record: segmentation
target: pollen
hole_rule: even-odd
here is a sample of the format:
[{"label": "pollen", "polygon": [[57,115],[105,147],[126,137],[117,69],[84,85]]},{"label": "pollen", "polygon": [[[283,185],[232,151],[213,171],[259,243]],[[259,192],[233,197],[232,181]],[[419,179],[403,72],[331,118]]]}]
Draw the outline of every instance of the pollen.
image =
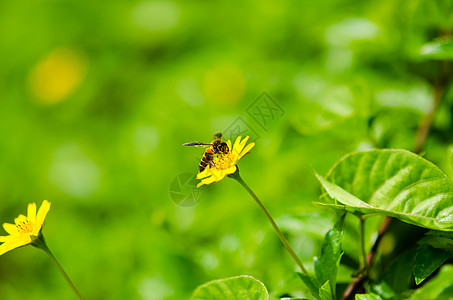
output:
[{"label": "pollen", "polygon": [[33,232],[34,226],[34,225],[30,220],[26,219],[25,220],[21,220],[16,226],[18,230],[20,233],[24,233],[28,234],[32,232]]},{"label": "pollen", "polygon": [[225,170],[232,166],[230,165],[232,164],[230,156],[227,154],[223,154],[225,155],[220,155],[213,159],[213,161],[217,169],[224,170]]}]

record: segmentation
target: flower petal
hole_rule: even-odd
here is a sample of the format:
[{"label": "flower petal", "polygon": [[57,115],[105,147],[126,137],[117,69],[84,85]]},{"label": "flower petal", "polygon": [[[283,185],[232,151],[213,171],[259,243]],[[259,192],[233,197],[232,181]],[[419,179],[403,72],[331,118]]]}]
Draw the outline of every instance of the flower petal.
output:
[{"label": "flower petal", "polygon": [[28,241],[24,239],[17,239],[17,238],[15,239],[4,243],[0,245],[0,255],[2,255],[7,252],[14,249],[25,245],[31,242],[31,241],[32,240]]},{"label": "flower petal", "polygon": [[27,216],[28,220],[30,220],[34,225],[36,221],[36,203],[29,203],[28,206],[27,212]]},{"label": "flower petal", "polygon": [[6,241],[11,240],[11,238],[18,238],[11,235],[7,235],[9,236],[0,236],[0,242],[3,243],[8,242]]},{"label": "flower petal", "polygon": [[229,140],[226,142],[228,147],[231,153],[232,150],[232,147],[231,140]]},{"label": "flower petal", "polygon": [[249,138],[249,136],[247,136],[240,142],[239,147],[241,152],[247,142]]},{"label": "flower petal", "polygon": [[19,236],[19,233],[17,227],[13,224],[7,223],[3,223],[3,227],[6,232],[11,235],[15,236]]},{"label": "flower petal", "polygon": [[212,172],[209,166],[206,169],[199,173],[198,173],[196,178],[199,179],[201,179],[209,176],[213,173]]},{"label": "flower petal", "polygon": [[233,147],[232,153],[237,154],[239,154],[240,150],[239,152],[236,152],[238,148],[242,137],[240,136],[238,136],[235,141]]},{"label": "flower petal", "polygon": [[197,188],[198,188],[203,185],[204,185],[203,181],[202,181],[197,184]]},{"label": "flower petal", "polygon": [[26,223],[28,221],[27,217],[22,214],[21,214],[14,220],[16,225],[16,226],[22,223]]},{"label": "flower petal", "polygon": [[240,159],[252,149],[255,145],[255,143],[253,142],[249,144],[248,144],[239,155],[238,157],[238,161]]},{"label": "flower petal", "polygon": [[201,183],[204,184],[210,184],[219,180],[216,180],[216,177],[212,176],[201,180]]},{"label": "flower petal", "polygon": [[44,200],[39,209],[37,214],[35,228],[39,228],[38,231],[42,226],[44,222],[46,216],[50,208],[51,203],[46,200]]},{"label": "flower petal", "polygon": [[216,172],[213,172],[212,176],[211,177],[215,180],[213,181],[217,182],[223,179],[227,174],[224,169],[219,169],[221,170],[216,170]]},{"label": "flower petal", "polygon": [[237,169],[236,165],[234,165],[229,168],[225,170],[226,175],[230,174],[234,174],[232,173],[236,172]]}]

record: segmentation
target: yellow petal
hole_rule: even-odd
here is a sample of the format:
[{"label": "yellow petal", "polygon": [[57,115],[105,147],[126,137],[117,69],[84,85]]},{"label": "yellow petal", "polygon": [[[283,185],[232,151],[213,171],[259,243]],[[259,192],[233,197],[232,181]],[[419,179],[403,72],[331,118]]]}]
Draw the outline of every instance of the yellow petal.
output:
[{"label": "yellow petal", "polygon": [[36,203],[29,203],[28,206],[27,212],[27,216],[28,220],[30,220],[34,225],[36,221]]},{"label": "yellow petal", "polygon": [[238,149],[239,147],[238,151],[241,152],[242,152],[243,149],[246,144],[246,143],[249,138],[249,136],[246,136],[240,143]]},{"label": "yellow petal", "polygon": [[238,136],[236,139],[234,144],[233,147],[232,153],[238,154],[240,152],[236,152],[240,143],[241,137],[242,136]]},{"label": "yellow petal", "polygon": [[233,166],[232,166],[229,168],[225,170],[226,175],[230,174],[234,174],[232,173],[236,172],[237,168],[235,165]]},{"label": "yellow petal", "polygon": [[228,147],[231,153],[232,149],[232,145],[230,140],[229,140],[226,142]]},{"label": "yellow petal", "polygon": [[212,173],[212,176],[210,177],[214,178],[215,181],[219,181],[220,180],[224,178],[222,177],[226,176],[224,174],[224,170],[218,169],[214,169]]},{"label": "yellow petal", "polygon": [[7,236],[0,236],[0,242],[2,243],[6,242],[12,238],[18,238],[10,235]]},{"label": "yellow petal", "polygon": [[28,218],[27,220],[27,217],[21,214],[16,218],[15,217],[15,221],[14,219],[16,225],[18,225],[24,222],[27,222]]},{"label": "yellow petal", "polygon": [[0,255],[2,255],[7,252],[14,249],[25,245],[31,242],[24,239],[14,239],[16,240],[12,240],[9,242],[4,243],[0,245]]},{"label": "yellow petal", "polygon": [[46,216],[50,208],[51,203],[46,200],[44,200],[39,209],[37,215],[36,219],[36,223],[35,228],[38,228],[38,232],[42,226],[44,222]]},{"label": "yellow petal", "polygon": [[217,179],[213,176],[210,177],[206,178],[201,181],[204,184],[210,184],[219,180],[214,180]]},{"label": "yellow petal", "polygon": [[196,178],[199,179],[200,179],[210,176],[212,173],[210,168],[208,166],[206,169],[199,173],[198,173]]},{"label": "yellow petal", "polygon": [[8,223],[3,223],[3,227],[6,232],[11,235],[15,236],[19,236],[19,233],[17,227],[15,225]]},{"label": "yellow petal", "polygon": [[237,143],[235,143],[235,145],[232,155],[233,153],[233,159],[235,162],[240,158],[238,158],[244,147],[246,143],[249,138],[249,136],[247,136],[241,141]]},{"label": "yellow petal", "polygon": [[215,180],[215,181],[219,181],[226,177],[229,173],[227,171],[231,169],[232,167],[235,168],[234,164],[233,166],[227,169],[223,170],[217,174],[216,173]]},{"label": "yellow petal", "polygon": [[255,145],[255,143],[253,142],[249,144],[243,149],[243,150],[238,157],[238,161],[240,159],[252,149]]}]

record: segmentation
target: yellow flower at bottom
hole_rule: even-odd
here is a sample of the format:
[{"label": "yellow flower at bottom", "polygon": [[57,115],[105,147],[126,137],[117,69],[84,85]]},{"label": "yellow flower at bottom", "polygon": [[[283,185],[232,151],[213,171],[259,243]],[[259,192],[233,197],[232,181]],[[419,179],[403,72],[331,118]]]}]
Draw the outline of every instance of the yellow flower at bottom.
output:
[{"label": "yellow flower at bottom", "polygon": [[2,226],[9,235],[7,236],[0,236],[0,240],[3,244],[0,245],[0,255],[19,247],[32,243],[34,238],[38,236],[50,207],[50,202],[44,200],[38,212],[36,214],[36,203],[31,203],[28,205],[27,216],[22,215],[22,214],[15,218],[15,224],[5,223]]},{"label": "yellow flower at bottom", "polygon": [[245,146],[247,141],[249,138],[247,135],[241,142],[241,136],[238,136],[232,148],[230,139],[226,142],[230,151],[229,153],[216,155],[212,160],[214,166],[210,165],[204,170],[197,175],[197,179],[201,179],[201,182],[197,184],[198,188],[204,184],[210,184],[222,180],[226,176],[234,173],[237,169],[236,165],[238,161],[254,147],[255,143],[251,143]]}]

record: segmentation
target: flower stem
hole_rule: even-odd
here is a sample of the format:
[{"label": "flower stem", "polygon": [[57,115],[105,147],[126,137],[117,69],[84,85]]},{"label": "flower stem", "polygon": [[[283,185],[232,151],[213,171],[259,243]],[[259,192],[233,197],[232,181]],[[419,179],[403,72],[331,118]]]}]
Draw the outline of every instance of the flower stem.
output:
[{"label": "flower stem", "polygon": [[264,213],[274,229],[287,250],[296,263],[300,268],[304,274],[308,274],[308,273],[300,260],[288,242],[267,210],[257,196],[245,182],[239,174],[238,169],[234,174],[230,174],[229,177],[233,178],[243,186],[256,202],[261,209]]},{"label": "flower stem", "polygon": [[361,217],[360,218],[360,224],[359,235],[361,252],[362,262],[361,261],[362,267],[363,272],[364,270],[364,274],[368,274],[368,270],[367,257],[365,247],[365,219]]},{"label": "flower stem", "polygon": [[54,255],[50,250],[45,243],[39,247],[45,251],[56,265],[59,270],[60,271],[67,282],[71,287],[80,300],[83,300],[82,296],[80,294],[65,271]]}]

